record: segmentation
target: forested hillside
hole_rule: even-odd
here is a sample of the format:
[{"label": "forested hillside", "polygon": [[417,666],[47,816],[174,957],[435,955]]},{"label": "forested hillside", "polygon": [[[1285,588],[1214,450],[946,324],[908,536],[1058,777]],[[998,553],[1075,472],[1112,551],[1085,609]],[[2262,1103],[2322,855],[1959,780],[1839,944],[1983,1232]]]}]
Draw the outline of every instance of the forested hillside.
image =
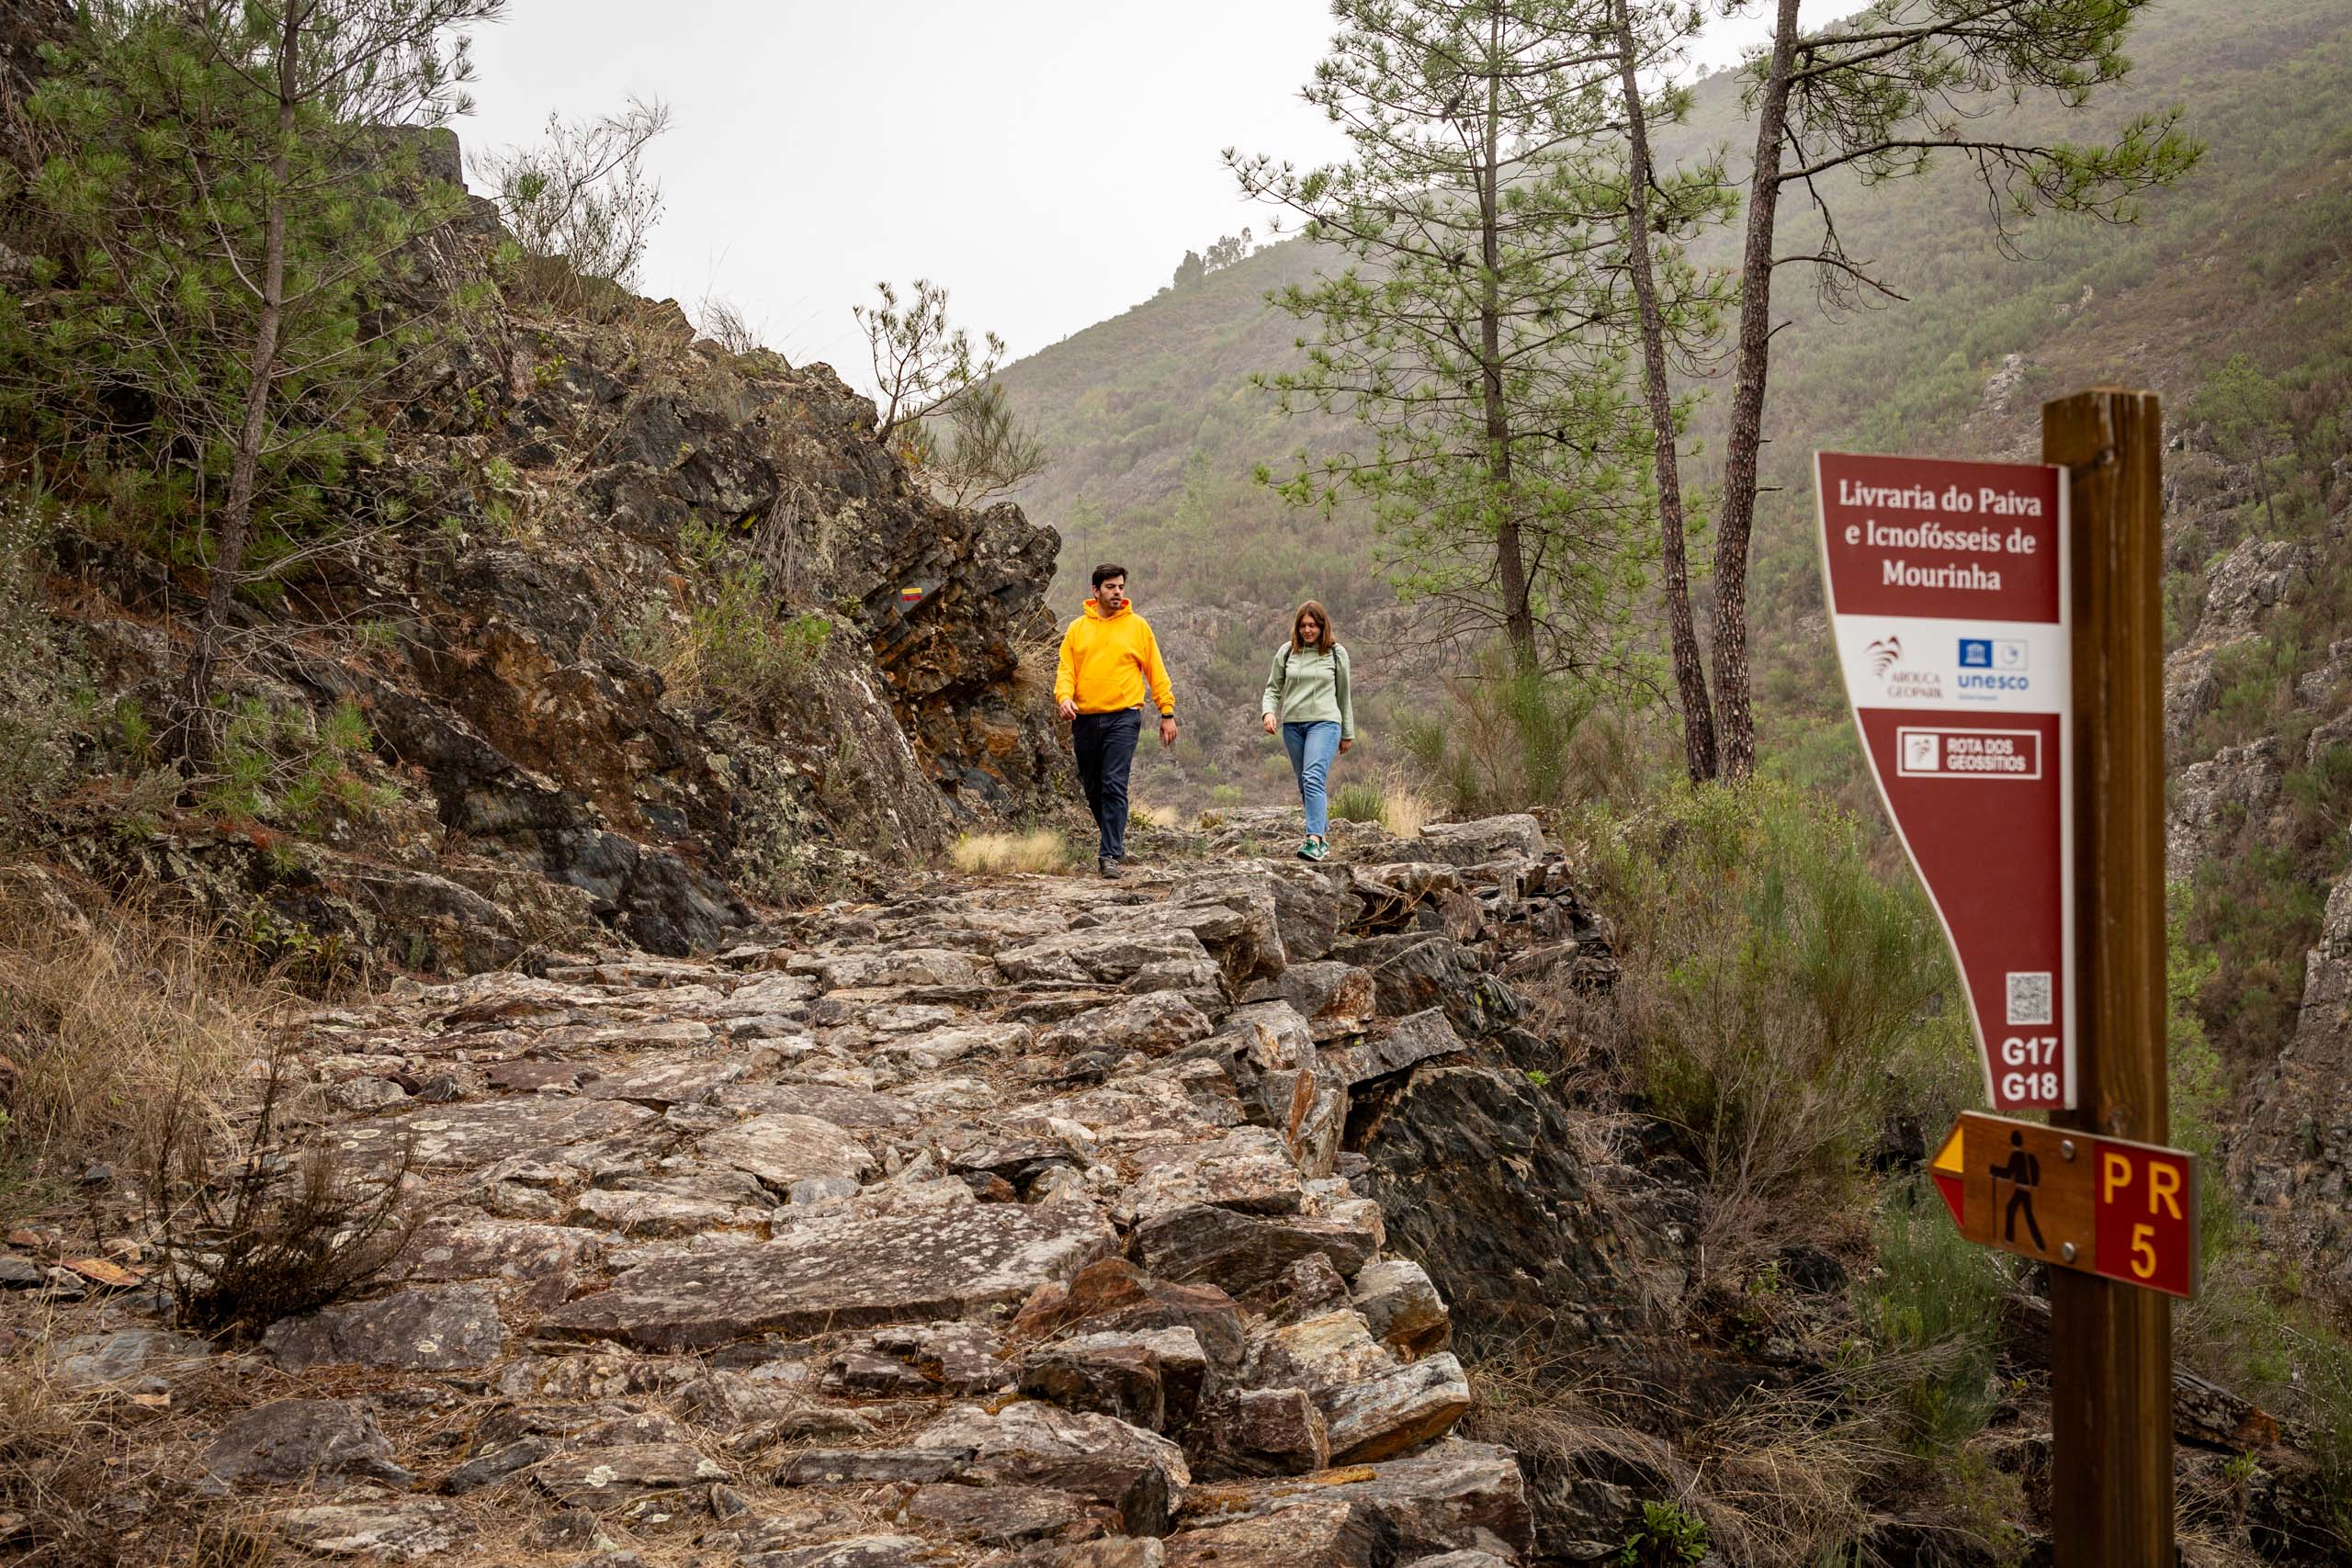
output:
[{"label": "forested hillside", "polygon": [[[2149,200],[2143,223],[2129,230],[2068,220],[2036,223],[2007,254],[1971,170],[1954,163],[1859,194],[1849,175],[1824,181],[1849,251],[1905,298],[1841,313],[1819,310],[1799,268],[1782,272],[1776,312],[1787,321],[1768,407],[1770,482],[1782,487],[1760,530],[1759,680],[1781,692],[1817,687],[1814,653],[1784,635],[1815,603],[1806,551],[1785,552],[1811,502],[1796,479],[1814,446],[2005,452],[2031,438],[2037,400],[2088,378],[2143,379],[2179,402],[2230,353],[2247,353],[2270,370],[2322,378],[2340,356],[2342,269],[2352,227],[2345,175],[2352,131],[2340,114],[2278,115],[2278,103],[2341,104],[2352,69],[2352,13],[2326,0],[2176,0],[2152,7],[2132,36],[2133,74],[2072,119],[2049,107],[1989,106],[1997,133],[2089,140],[2134,115],[2177,104],[2211,150],[2185,186]],[[1055,461],[1019,498],[1069,542],[1063,567],[1114,542],[1157,581],[1151,596],[1216,604],[1239,597],[1281,603],[1296,585],[1351,601],[1368,588],[1366,529],[1294,516],[1250,479],[1256,468],[1342,432],[1282,417],[1248,378],[1289,363],[1302,326],[1265,304],[1268,291],[1332,262],[1292,240],[1159,296],[1007,368],[1001,379],[1048,441]],[[1736,72],[1700,83],[1689,123],[1669,136],[1662,157],[1724,145],[1737,169],[1747,135]],[[1704,479],[1729,387],[1711,386],[1686,446]],[[1721,265],[1736,235],[1721,230],[1699,258]],[[1792,226],[1784,250],[1808,238]]]}]

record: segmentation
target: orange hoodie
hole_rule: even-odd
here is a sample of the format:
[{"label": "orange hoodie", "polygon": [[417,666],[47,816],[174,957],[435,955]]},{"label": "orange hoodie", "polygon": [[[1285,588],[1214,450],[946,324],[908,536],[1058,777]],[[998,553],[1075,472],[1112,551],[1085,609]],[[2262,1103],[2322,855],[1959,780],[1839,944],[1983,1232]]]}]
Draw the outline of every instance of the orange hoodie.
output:
[{"label": "orange hoodie", "polygon": [[1095,599],[1086,601],[1084,614],[1069,625],[1060,647],[1055,692],[1057,702],[1074,700],[1080,713],[1111,713],[1139,705],[1145,699],[1147,682],[1155,705],[1163,716],[1174,713],[1172,688],[1149,624],[1126,603],[1111,616],[1102,615]]}]

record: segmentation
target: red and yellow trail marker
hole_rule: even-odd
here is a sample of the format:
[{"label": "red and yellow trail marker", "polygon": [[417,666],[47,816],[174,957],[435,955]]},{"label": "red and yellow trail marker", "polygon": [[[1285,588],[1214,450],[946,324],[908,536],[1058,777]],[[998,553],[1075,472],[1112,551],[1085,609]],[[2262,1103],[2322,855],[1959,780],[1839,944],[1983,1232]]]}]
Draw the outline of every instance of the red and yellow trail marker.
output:
[{"label": "red and yellow trail marker", "polygon": [[2186,1151],[2104,1137],[1975,1112],[1964,1112],[1930,1163],[1929,1172],[1964,1238],[2047,1263],[2183,1297],[2195,1293],[2199,1249],[2197,1159]]},{"label": "red and yellow trail marker", "polygon": [[924,591],[919,587],[906,586],[900,590],[900,601],[903,607],[910,607],[924,599]]}]

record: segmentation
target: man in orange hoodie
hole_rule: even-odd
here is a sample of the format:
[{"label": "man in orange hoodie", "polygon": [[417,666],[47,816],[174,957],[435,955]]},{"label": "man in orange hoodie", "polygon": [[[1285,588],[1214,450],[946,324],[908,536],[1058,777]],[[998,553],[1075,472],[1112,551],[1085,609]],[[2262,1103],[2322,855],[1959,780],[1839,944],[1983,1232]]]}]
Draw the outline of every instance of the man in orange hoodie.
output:
[{"label": "man in orange hoodie", "polygon": [[1128,778],[1147,694],[1159,713],[1161,746],[1173,746],[1178,734],[1171,685],[1151,629],[1126,600],[1126,570],[1115,564],[1102,564],[1091,572],[1094,595],[1069,627],[1060,647],[1055,692],[1061,718],[1071,723],[1073,749],[1086,799],[1099,829],[1098,869],[1104,877],[1119,876],[1128,815]]}]

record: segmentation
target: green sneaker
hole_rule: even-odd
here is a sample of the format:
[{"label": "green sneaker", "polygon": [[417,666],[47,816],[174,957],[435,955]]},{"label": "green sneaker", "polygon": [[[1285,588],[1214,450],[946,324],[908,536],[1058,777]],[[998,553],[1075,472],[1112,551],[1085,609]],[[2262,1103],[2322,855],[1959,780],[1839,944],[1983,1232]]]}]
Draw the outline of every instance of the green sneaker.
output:
[{"label": "green sneaker", "polygon": [[1304,841],[1295,852],[1297,858],[1310,861],[1316,858],[1316,841],[1310,838]]},{"label": "green sneaker", "polygon": [[1301,853],[1310,861],[1320,861],[1328,855],[1328,844],[1322,838],[1310,838],[1303,848]]}]

